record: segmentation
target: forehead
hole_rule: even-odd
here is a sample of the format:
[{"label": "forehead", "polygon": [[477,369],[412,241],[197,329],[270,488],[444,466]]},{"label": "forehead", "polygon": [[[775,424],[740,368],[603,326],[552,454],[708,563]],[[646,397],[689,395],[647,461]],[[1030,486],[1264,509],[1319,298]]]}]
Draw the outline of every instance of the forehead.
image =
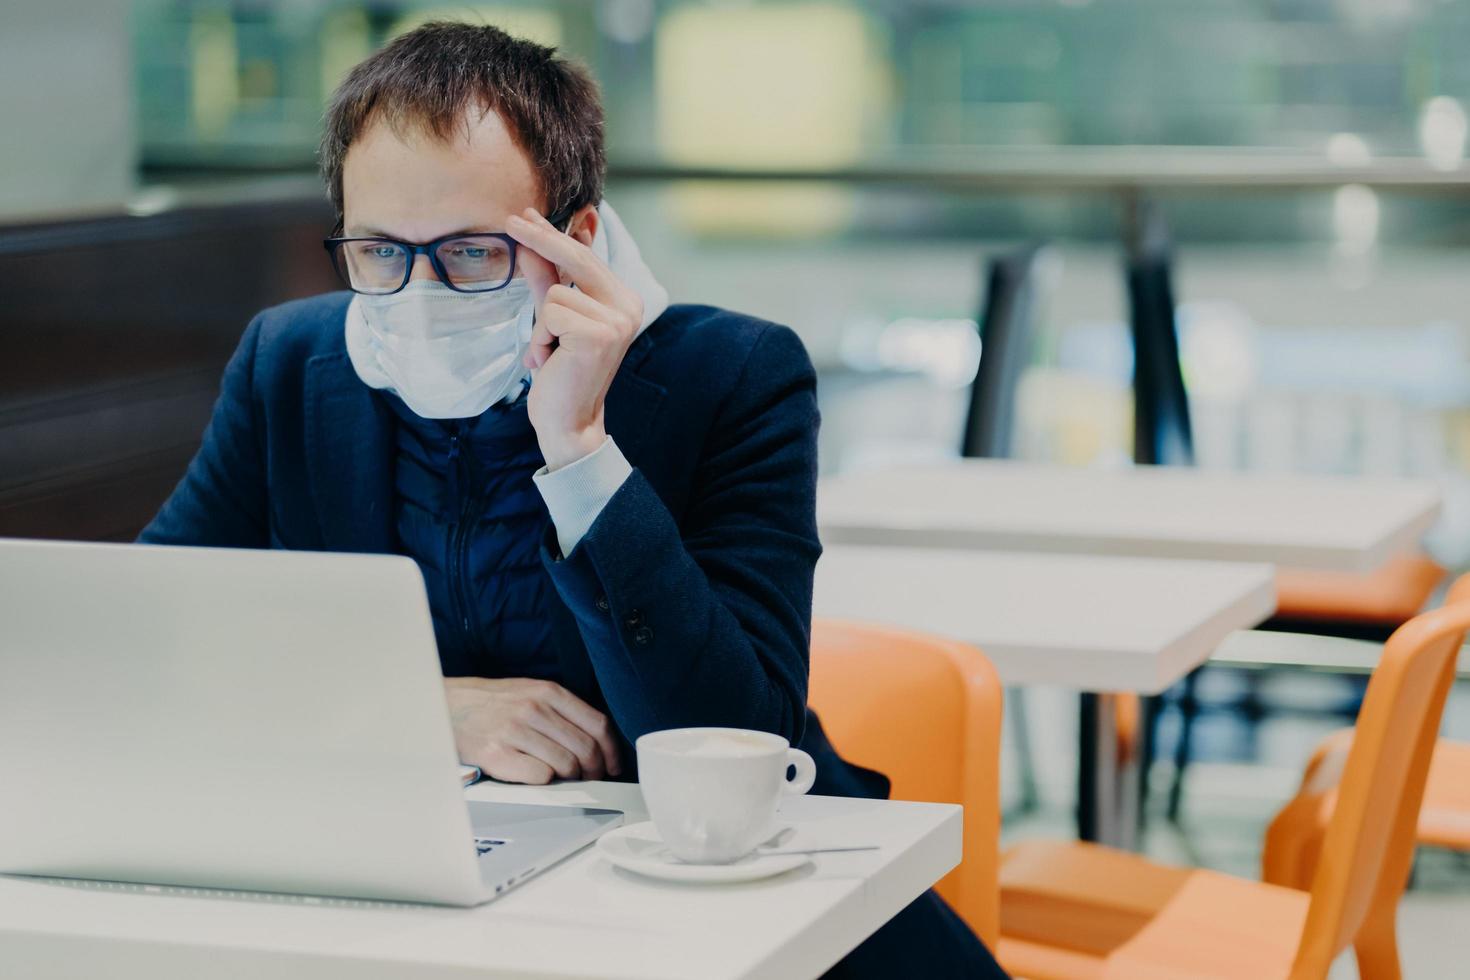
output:
[{"label": "forehead", "polygon": [[347,151],[343,164],[344,223],[349,233],[371,229],[419,242],[464,229],[501,230],[508,214],[543,205],[534,169],[498,114],[472,110],[443,139],[416,123],[395,127],[380,116],[373,116]]}]

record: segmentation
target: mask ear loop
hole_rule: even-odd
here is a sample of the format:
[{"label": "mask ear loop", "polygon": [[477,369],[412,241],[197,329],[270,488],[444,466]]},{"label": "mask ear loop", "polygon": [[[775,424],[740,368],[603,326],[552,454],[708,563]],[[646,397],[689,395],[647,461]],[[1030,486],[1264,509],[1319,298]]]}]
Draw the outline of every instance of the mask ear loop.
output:
[{"label": "mask ear loop", "polygon": [[[535,304],[533,299],[529,298],[517,320],[517,335],[519,343],[519,356],[524,356],[525,351],[528,350],[534,329]],[[508,397],[510,392],[503,392],[496,402],[505,401],[513,404],[529,392],[532,381],[531,371],[526,370],[520,379],[520,387],[513,397]]]}]

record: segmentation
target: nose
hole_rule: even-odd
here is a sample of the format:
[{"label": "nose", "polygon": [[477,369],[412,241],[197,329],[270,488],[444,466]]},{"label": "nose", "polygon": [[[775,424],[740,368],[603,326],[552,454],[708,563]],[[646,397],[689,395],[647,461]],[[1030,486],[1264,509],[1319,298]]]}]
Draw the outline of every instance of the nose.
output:
[{"label": "nose", "polygon": [[426,254],[420,254],[414,256],[410,274],[410,281],[418,281],[422,280],[437,281],[438,278],[434,270],[431,262]]}]

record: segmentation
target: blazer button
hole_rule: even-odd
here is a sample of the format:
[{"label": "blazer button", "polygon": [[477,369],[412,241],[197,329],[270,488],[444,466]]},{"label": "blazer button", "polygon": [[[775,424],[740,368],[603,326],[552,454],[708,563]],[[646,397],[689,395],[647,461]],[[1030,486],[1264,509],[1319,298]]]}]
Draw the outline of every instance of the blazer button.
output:
[{"label": "blazer button", "polygon": [[609,611],[610,607],[609,601],[605,595],[599,595],[595,601],[595,605],[598,610],[604,612]]},{"label": "blazer button", "polygon": [[625,618],[624,623],[625,627],[630,630],[634,630],[643,624],[643,615],[639,609],[632,609]]},{"label": "blazer button", "polygon": [[636,630],[633,638],[635,643],[640,646],[646,646],[653,640],[653,630],[647,626],[643,626]]}]

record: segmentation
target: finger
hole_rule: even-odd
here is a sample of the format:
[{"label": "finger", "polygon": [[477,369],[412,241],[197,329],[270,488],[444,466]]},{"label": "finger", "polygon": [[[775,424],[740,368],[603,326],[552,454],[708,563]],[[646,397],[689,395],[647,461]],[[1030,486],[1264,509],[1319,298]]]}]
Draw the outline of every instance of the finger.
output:
[{"label": "finger", "polygon": [[543,326],[555,340],[554,348],[580,349],[589,344],[600,344],[614,345],[621,340],[618,329],[599,320],[595,320],[569,308],[554,304],[548,304],[538,322],[538,326]]},{"label": "finger", "polygon": [[617,296],[621,284],[608,266],[587,246],[557,229],[533,209],[528,208],[521,214],[508,216],[506,231],[520,243],[529,247],[545,260],[557,266],[562,274],[577,284],[579,288],[601,300],[611,300]]},{"label": "finger", "polygon": [[567,719],[549,705],[543,705],[545,710],[532,719],[531,726],[572,752],[576,757],[581,769],[581,779],[601,779],[605,775],[606,767],[600,746],[592,736]]},{"label": "finger", "polygon": [[563,284],[552,285],[546,295],[546,304],[564,306],[592,319],[612,324],[618,323],[627,319],[626,315],[582,291]]},{"label": "finger", "polygon": [[559,713],[595,739],[601,749],[608,774],[614,776],[621,775],[622,769],[616,741],[613,735],[612,726],[607,716],[560,686],[556,686],[549,699],[549,703]]},{"label": "finger", "polygon": [[560,275],[555,265],[530,247],[522,246],[516,251],[516,269],[524,276],[532,295],[538,314],[543,307],[548,289],[560,282]]},{"label": "finger", "polygon": [[501,781],[521,783],[533,785],[542,785],[550,783],[555,774],[552,768],[542,761],[524,753],[510,748],[503,748],[483,761],[476,763],[486,775]]},{"label": "finger", "polygon": [[578,779],[581,774],[580,765],[576,756],[571,750],[528,725],[517,726],[505,740],[510,746],[548,765],[561,779]]},{"label": "finger", "polygon": [[631,296],[631,305],[615,306],[602,302],[579,290],[563,285],[554,285],[549,290],[545,301],[546,307],[562,306],[575,311],[599,323],[606,324],[618,332],[625,341],[631,341],[642,321],[642,301],[636,296]]},{"label": "finger", "polygon": [[531,339],[527,351],[523,358],[524,365],[529,369],[536,370],[542,367],[550,356],[556,345],[556,339],[549,329],[546,323],[546,317],[538,315],[533,330]]}]

